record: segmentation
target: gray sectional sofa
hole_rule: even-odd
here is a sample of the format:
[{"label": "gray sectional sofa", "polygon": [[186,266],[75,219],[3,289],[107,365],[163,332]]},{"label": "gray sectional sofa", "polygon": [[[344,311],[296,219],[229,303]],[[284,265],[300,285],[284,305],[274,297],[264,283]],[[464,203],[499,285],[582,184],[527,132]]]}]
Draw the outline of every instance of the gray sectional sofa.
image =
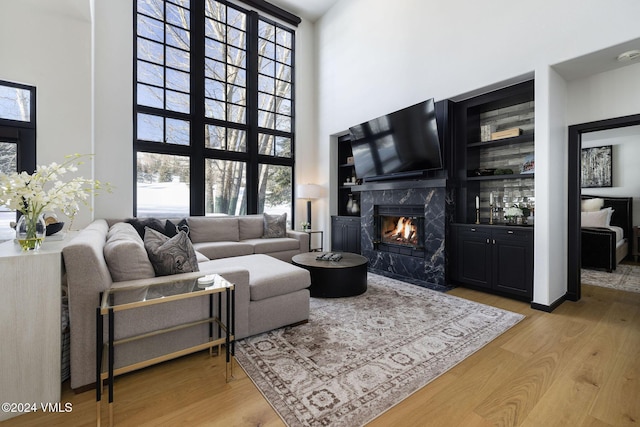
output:
[{"label": "gray sectional sofa", "polygon": [[[293,255],[308,251],[308,234],[288,230],[284,237],[264,238],[263,215],[235,217],[190,217],[186,219],[190,240],[197,256],[198,271],[157,277],[146,253],[143,240],[132,225],[121,221],[98,219],[79,232],[63,250],[69,300],[71,388],[76,389],[95,383],[96,340],[95,319],[100,293],[112,286],[136,286],[137,291],[130,291],[130,298],[143,298],[149,284],[218,273],[236,286],[235,313],[235,335],[237,339],[308,320],[310,277],[308,271],[289,264]],[[208,299],[203,297],[182,300],[120,312],[116,317],[116,339],[137,335],[208,317]],[[143,340],[119,345],[116,352],[116,368],[206,342],[208,338],[208,325],[199,326],[150,337]]]}]

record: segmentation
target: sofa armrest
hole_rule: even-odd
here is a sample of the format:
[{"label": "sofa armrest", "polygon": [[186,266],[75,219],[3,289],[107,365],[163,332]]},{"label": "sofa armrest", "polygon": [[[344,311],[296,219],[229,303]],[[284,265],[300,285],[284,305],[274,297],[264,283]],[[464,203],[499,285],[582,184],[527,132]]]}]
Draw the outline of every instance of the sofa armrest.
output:
[{"label": "sofa armrest", "polygon": [[287,230],[287,237],[295,239],[299,241],[299,246],[300,252],[309,252],[309,234],[305,232],[301,232],[293,230]]}]

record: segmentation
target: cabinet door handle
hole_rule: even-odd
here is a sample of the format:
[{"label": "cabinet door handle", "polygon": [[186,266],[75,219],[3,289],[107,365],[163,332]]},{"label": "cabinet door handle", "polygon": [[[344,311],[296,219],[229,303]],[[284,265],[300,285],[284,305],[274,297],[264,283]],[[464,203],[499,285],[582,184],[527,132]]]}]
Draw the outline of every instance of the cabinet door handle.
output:
[{"label": "cabinet door handle", "polygon": [[495,245],[496,244],[496,240],[494,238],[493,240],[493,244]]},{"label": "cabinet door handle", "polygon": [[514,232],[510,230],[508,230],[507,233],[510,234],[514,234]]},{"label": "cabinet door handle", "polygon": [[488,237],[486,240],[487,245],[488,244],[490,243],[490,239]]},{"label": "cabinet door handle", "polygon": [[474,228],[469,229],[472,231],[470,232],[476,232],[476,229]]}]

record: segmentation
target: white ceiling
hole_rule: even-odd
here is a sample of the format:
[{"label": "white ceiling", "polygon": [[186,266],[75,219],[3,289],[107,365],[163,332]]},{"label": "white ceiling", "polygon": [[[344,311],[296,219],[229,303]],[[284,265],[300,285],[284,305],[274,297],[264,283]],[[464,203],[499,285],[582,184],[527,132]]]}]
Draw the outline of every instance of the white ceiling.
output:
[{"label": "white ceiling", "polygon": [[318,19],[336,3],[340,0],[270,0],[271,3],[282,8],[283,9],[308,20],[314,22]]},{"label": "white ceiling", "polygon": [[636,64],[640,63],[640,58],[625,62],[620,62],[616,60],[619,54],[631,50],[640,50],[640,38],[639,38],[604,49],[554,65],[554,69],[567,81],[579,79],[603,72],[610,71],[628,65]]}]

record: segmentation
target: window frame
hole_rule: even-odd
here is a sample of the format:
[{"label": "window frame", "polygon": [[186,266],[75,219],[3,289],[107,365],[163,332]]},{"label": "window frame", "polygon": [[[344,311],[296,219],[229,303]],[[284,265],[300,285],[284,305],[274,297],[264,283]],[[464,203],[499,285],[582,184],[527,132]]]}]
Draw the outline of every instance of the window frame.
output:
[{"label": "window frame", "polygon": [[[246,214],[259,214],[259,169],[262,164],[291,167],[291,224],[295,224],[294,214],[295,162],[295,30],[255,11],[246,9],[225,0],[215,0],[229,8],[233,8],[246,15],[246,101],[245,124],[205,117],[205,68],[206,54],[205,22],[207,18],[204,0],[191,0],[189,9],[190,15],[190,110],[188,114],[138,104],[138,32],[137,27],[138,9],[136,0],[133,4],[134,27],[133,42],[133,119],[134,123],[133,148],[133,192],[134,200],[133,213],[136,217],[138,212],[137,181],[137,156],[139,152],[186,156],[190,158],[190,216],[201,216],[206,214],[205,195],[205,176],[207,159],[238,161],[246,163]],[[291,33],[291,56],[290,131],[284,131],[260,127],[258,121],[258,56],[259,20]],[[190,137],[188,146],[138,140],[138,117],[140,113],[149,114],[167,119],[189,120],[190,126]],[[211,125],[244,131],[246,135],[246,151],[231,151],[206,146],[205,127]],[[290,157],[283,157],[272,155],[260,154],[258,144],[260,134],[272,135],[274,139],[284,137],[290,139]],[[167,0],[175,5],[180,0]],[[167,47],[166,36],[162,47]],[[166,78],[163,84],[166,92]]]}]

